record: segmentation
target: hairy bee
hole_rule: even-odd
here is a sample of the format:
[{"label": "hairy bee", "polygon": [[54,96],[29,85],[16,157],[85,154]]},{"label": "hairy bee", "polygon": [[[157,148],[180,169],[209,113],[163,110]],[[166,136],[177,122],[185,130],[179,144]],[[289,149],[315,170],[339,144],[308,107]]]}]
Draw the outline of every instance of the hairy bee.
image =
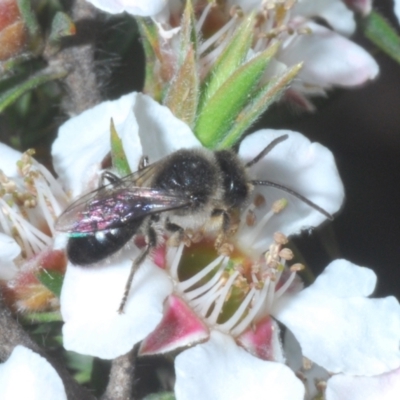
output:
[{"label": "hairy bee", "polygon": [[56,222],[56,229],[68,233],[67,255],[72,264],[83,266],[90,266],[114,254],[137,234],[144,235],[146,244],[132,266],[120,307],[118,311],[122,312],[129,292],[134,273],[150,252],[160,241],[160,229],[162,234],[169,233],[183,237],[185,229],[197,229],[205,226],[211,218],[219,217],[219,238],[229,234],[233,213],[247,204],[254,186],[259,185],[275,187],[291,194],[331,219],[333,217],[323,209],[298,193],[278,184],[268,181],[250,180],[246,170],[261,159],[279,143],[287,139],[289,135],[283,135],[274,140],[250,162],[244,164],[232,150],[181,149],[153,164],[142,163],[138,171],[120,178],[106,171],[103,176],[109,183],[82,197],[68,207]]}]

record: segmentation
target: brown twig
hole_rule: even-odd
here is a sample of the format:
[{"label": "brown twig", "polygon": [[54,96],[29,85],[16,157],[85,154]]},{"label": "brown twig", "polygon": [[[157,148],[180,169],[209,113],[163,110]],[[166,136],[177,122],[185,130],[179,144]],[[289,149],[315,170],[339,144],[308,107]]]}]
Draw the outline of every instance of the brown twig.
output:
[{"label": "brown twig", "polygon": [[22,345],[34,351],[43,357],[52,365],[59,375],[63,382],[66,393],[69,400],[92,400],[95,398],[90,394],[75,381],[61,364],[47,355],[36,342],[35,343],[16,320],[15,320],[10,311],[6,306],[0,296],[0,360],[7,360],[11,354],[14,348],[18,345]]},{"label": "brown twig", "polygon": [[133,400],[133,393],[134,374],[136,354],[136,347],[128,353],[113,360],[108,384],[105,392],[101,399],[102,400]]}]

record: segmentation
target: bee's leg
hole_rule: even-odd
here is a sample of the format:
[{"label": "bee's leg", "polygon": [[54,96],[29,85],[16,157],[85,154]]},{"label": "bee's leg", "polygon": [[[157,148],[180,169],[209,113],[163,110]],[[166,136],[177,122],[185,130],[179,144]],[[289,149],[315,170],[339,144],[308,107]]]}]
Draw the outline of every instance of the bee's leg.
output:
[{"label": "bee's leg", "polygon": [[177,246],[182,242],[184,242],[186,246],[190,246],[191,242],[189,238],[186,236],[185,231],[182,227],[177,224],[173,223],[167,217],[165,224],[165,229],[170,232],[172,233],[172,235],[169,239],[169,244],[173,246]]},{"label": "bee's leg", "polygon": [[103,186],[108,183],[110,184],[119,182],[121,178],[109,171],[103,171],[100,177],[100,185],[98,186]]},{"label": "bee's leg", "polygon": [[231,214],[229,214],[226,210],[222,209],[216,209],[212,211],[211,217],[219,217],[221,218],[221,222],[220,231],[215,241],[215,245],[216,249],[219,249],[224,243],[226,239],[226,237],[233,233],[234,233],[236,227],[233,220],[232,219]]},{"label": "bee's leg", "polygon": [[143,169],[149,165],[149,161],[148,157],[143,155],[143,157],[142,155],[139,161],[138,168],[139,171]]},{"label": "bee's leg", "polygon": [[157,235],[155,231],[151,225],[148,228],[146,240],[146,246],[139,255],[133,262],[129,276],[125,286],[124,294],[118,310],[119,314],[123,313],[123,310],[127,300],[128,294],[129,294],[133,278],[136,272],[140,266],[144,261],[154,247],[156,247],[157,241]]}]

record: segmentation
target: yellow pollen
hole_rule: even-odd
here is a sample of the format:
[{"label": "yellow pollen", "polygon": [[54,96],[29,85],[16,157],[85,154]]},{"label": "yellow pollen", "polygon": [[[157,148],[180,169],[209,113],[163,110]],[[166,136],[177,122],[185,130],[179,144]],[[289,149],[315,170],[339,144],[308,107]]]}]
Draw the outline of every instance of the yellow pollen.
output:
[{"label": "yellow pollen", "polygon": [[279,253],[279,256],[284,259],[286,260],[290,260],[293,259],[294,256],[292,251],[291,250],[287,248],[283,248]]},{"label": "yellow pollen", "polygon": [[277,244],[284,245],[288,243],[288,239],[287,238],[283,233],[279,232],[275,232],[274,235],[274,240]]},{"label": "yellow pollen", "polygon": [[282,199],[275,201],[272,206],[272,211],[276,214],[277,214],[284,210],[288,204],[288,202],[286,199],[282,198]]},{"label": "yellow pollen", "polygon": [[294,264],[290,267],[290,271],[294,272],[298,272],[304,270],[305,268],[306,267],[302,264],[300,263],[296,263]]}]

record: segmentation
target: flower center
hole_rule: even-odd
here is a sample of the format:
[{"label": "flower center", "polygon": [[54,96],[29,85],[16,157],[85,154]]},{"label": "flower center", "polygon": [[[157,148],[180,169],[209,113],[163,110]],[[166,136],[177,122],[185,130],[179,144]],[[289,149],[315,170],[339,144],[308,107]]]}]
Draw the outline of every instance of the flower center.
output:
[{"label": "flower center", "polygon": [[185,300],[199,317],[210,327],[235,336],[239,335],[251,325],[269,314],[274,301],[284,293],[292,284],[300,267],[296,265],[289,269],[285,263],[293,257],[292,251],[283,247],[287,242],[286,236],[277,232],[274,236],[274,243],[270,245],[267,252],[254,260],[249,257],[235,247],[230,255],[218,255],[214,247],[214,241],[205,239],[186,248],[182,242],[177,248],[169,247],[167,254],[167,263],[170,274],[175,284],[175,292]]}]

